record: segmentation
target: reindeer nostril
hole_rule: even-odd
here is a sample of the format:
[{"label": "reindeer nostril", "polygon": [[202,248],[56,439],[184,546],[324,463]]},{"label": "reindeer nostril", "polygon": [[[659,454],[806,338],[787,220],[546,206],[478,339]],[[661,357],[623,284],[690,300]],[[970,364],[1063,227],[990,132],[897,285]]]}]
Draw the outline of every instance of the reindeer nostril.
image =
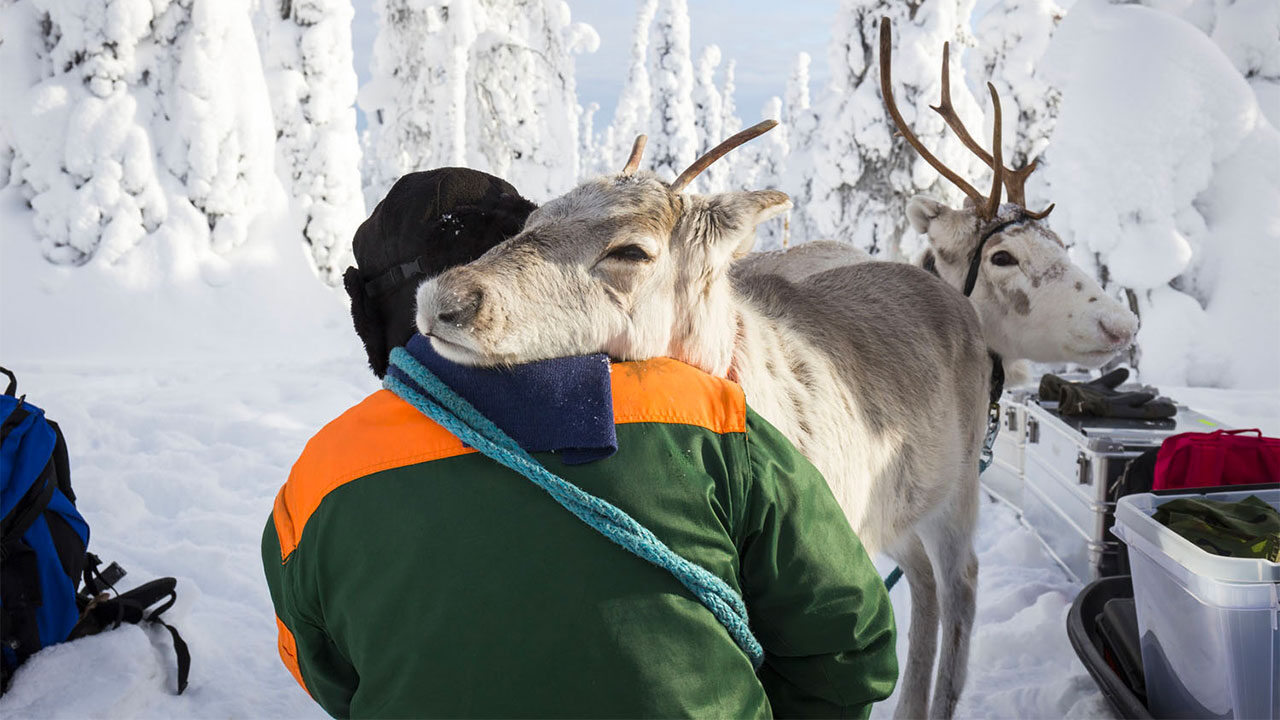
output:
[{"label": "reindeer nostril", "polygon": [[1099,320],[1098,327],[1109,342],[1115,344],[1120,343],[1129,339],[1129,332],[1125,330],[1116,330],[1108,327],[1105,321]]},{"label": "reindeer nostril", "polygon": [[475,318],[483,301],[483,292],[477,289],[463,295],[454,296],[453,301],[443,306],[437,315],[437,319],[441,322],[460,327],[469,323]]}]

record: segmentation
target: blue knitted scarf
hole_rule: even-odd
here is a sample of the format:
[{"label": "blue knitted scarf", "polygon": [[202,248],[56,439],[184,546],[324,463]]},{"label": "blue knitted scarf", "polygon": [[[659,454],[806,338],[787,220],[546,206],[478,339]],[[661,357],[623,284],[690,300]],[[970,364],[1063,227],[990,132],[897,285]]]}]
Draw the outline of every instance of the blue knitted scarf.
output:
[{"label": "blue knitted scarf", "polygon": [[610,540],[638,557],[667,570],[708,608],[759,670],[764,651],[749,629],[747,610],[741,597],[721,579],[703,568],[677,555],[650,531],[617,507],[584,491],[549,471],[501,430],[403,348],[396,348],[390,355],[391,366],[398,369],[399,373],[387,373],[383,385],[479,452],[522,475],[544,490],[562,506]]}]

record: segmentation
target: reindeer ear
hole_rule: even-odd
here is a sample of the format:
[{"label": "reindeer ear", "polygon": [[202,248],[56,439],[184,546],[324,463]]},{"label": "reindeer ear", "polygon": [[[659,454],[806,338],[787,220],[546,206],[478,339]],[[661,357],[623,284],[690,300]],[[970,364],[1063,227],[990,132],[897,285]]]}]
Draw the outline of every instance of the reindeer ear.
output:
[{"label": "reindeer ear", "polygon": [[909,202],[906,210],[909,221],[915,230],[925,235],[937,258],[942,264],[951,265],[960,262],[973,250],[971,246],[976,240],[972,230],[976,209],[969,207],[959,211],[930,198],[916,195]]},{"label": "reindeer ear", "polygon": [[912,197],[907,206],[906,211],[909,222],[916,232],[923,234],[927,232],[932,221],[951,209],[947,206],[926,196],[917,195]]},{"label": "reindeer ear", "polygon": [[706,208],[709,236],[715,246],[726,245],[734,258],[750,253],[754,244],[756,226],[791,209],[792,204],[787,194],[776,190],[761,190],[721,193],[709,197]]}]

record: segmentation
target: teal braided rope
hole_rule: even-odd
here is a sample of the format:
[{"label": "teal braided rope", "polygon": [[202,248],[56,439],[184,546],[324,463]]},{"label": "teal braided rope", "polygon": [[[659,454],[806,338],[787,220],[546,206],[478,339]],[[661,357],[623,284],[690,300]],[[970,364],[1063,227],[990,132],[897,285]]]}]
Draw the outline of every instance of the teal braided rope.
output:
[{"label": "teal braided rope", "polygon": [[390,374],[384,380],[384,386],[478,451],[532,481],[577,517],[616,544],[648,562],[667,570],[708,608],[758,669],[763,661],[763,650],[751,632],[744,602],[725,582],[705,569],[677,555],[650,531],[617,507],[584,491],[549,471],[500,429],[402,348],[398,348],[391,353],[391,364],[420,386],[431,398]]}]

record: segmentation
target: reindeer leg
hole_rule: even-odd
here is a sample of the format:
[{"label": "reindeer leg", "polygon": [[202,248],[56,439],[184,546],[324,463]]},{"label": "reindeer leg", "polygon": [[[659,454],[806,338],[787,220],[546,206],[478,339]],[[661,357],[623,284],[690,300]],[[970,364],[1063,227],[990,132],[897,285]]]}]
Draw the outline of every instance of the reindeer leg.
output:
[{"label": "reindeer leg", "polygon": [[[951,512],[944,512],[932,523],[923,523],[918,529],[930,556],[937,580],[941,614],[942,639],[937,678],[929,717],[935,718],[952,718],[966,678],[970,638],[975,615],[978,562],[973,547],[973,533],[976,522],[976,490],[972,497],[965,495],[956,499]],[[976,477],[972,485],[976,488]]]},{"label": "reindeer leg", "polygon": [[930,683],[936,652],[939,616],[938,599],[933,569],[924,545],[918,535],[911,531],[900,548],[889,554],[899,563],[908,582],[911,595],[911,613],[909,631],[909,642],[906,666],[901,675],[901,688],[895,718],[924,718],[928,715]]}]

